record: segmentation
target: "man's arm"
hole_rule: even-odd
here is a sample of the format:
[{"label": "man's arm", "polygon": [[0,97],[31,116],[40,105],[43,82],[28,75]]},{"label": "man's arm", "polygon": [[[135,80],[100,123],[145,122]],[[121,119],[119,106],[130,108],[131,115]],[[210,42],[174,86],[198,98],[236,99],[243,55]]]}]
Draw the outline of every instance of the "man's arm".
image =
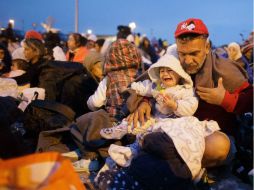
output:
[{"label": "man's arm", "polygon": [[244,82],[241,87],[237,89],[231,94],[228,92],[225,93],[225,96],[221,105],[221,106],[229,112],[233,112],[237,114],[240,114],[253,111],[253,86],[251,85],[247,82]]}]

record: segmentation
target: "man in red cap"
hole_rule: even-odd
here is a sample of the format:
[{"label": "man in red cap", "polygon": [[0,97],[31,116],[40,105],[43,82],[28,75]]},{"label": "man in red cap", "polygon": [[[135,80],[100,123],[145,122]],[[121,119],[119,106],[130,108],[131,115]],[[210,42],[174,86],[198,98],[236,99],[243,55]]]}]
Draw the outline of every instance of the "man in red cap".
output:
[{"label": "man in red cap", "polygon": [[[232,152],[229,139],[227,135],[234,135],[237,128],[236,114],[240,114],[248,112],[252,112],[253,106],[253,87],[248,83],[248,79],[246,73],[232,61],[227,59],[222,58],[212,52],[210,46],[208,29],[201,19],[190,18],[178,24],[175,34],[178,55],[181,63],[186,72],[191,75],[196,89],[196,92],[200,99],[198,109],[194,116],[201,120],[214,120],[218,122],[222,132],[216,132],[205,138],[206,146],[203,161],[203,167],[210,167],[220,165],[224,163],[224,161],[228,159]],[[149,119],[151,110],[150,105],[146,102],[142,102],[136,112],[129,117],[135,121],[139,118],[142,122],[145,116]],[[144,138],[145,141],[151,145],[155,144],[158,140],[163,141],[163,138],[159,138],[157,133],[157,138],[152,138],[152,133],[149,138]],[[141,161],[148,158],[142,155],[136,159],[136,161]],[[148,172],[151,177],[155,175],[152,170]],[[158,151],[153,154],[163,156],[163,152],[159,153]],[[163,147],[167,147],[167,142],[164,141]],[[135,160],[131,167],[135,167]]]},{"label": "man in red cap", "polygon": [[252,112],[252,98],[253,94],[252,87],[248,82],[247,76],[243,69],[228,59],[224,59],[215,54],[211,51],[208,37],[209,33],[207,28],[203,21],[199,19],[191,18],[178,24],[175,35],[179,59],[185,71],[191,75],[196,88],[196,92],[200,98],[200,103],[199,108],[196,113],[197,117],[202,120],[207,119],[212,119],[217,121],[220,125],[222,131],[230,135],[234,135],[234,127],[236,122],[235,118],[235,114],[239,114],[247,112]]},{"label": "man in red cap", "polygon": [[[209,40],[209,33],[207,28],[201,19],[190,18],[178,24],[175,35],[179,59],[185,71],[191,75],[196,88],[196,92],[200,99],[199,103],[199,107],[195,115],[195,116],[201,120],[210,119],[217,121],[222,131],[229,135],[236,136],[237,123],[236,114],[241,114],[247,112],[252,112],[253,98],[253,87],[248,82],[248,77],[243,69],[229,59],[224,59],[215,54],[211,50]],[[217,151],[214,147],[208,147],[212,153],[210,157],[216,159],[217,155],[221,157],[216,160],[221,161],[226,158],[227,152],[220,154]],[[218,148],[226,148],[227,144],[225,142],[228,140],[222,138]],[[217,132],[205,140],[212,142],[216,135],[221,135]],[[219,162],[213,163],[212,164],[212,159],[210,165],[217,165]]]}]

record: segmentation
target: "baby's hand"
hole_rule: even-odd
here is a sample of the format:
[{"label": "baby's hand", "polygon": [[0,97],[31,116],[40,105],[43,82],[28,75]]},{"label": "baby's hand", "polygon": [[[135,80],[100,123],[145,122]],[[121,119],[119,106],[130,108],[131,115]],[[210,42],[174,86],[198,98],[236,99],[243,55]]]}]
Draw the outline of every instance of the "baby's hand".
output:
[{"label": "baby's hand", "polygon": [[[169,95],[164,94],[160,94],[156,97],[158,97],[158,103],[163,106],[167,106],[168,107],[174,111],[177,109],[177,104],[175,100]],[[157,101],[157,98],[156,99]]]},{"label": "baby's hand", "polygon": [[165,96],[161,93],[158,93],[155,97],[155,98],[157,102],[158,103],[162,106],[166,104],[164,102],[163,99],[164,99],[163,96]]}]

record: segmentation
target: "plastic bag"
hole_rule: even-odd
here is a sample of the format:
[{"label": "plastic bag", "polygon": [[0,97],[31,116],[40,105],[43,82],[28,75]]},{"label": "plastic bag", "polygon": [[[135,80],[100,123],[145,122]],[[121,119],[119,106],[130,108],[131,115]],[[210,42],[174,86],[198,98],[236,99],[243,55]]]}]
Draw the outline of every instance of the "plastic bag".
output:
[{"label": "plastic bag", "polygon": [[58,189],[65,190],[84,190],[85,186],[81,182],[78,176],[75,172],[71,163],[68,159],[63,158],[59,153],[53,152],[48,152],[46,153],[34,154],[22,157],[12,159],[8,160],[0,160],[0,189],[18,189],[23,190],[27,189],[32,190],[36,189],[45,190],[54,190]]}]

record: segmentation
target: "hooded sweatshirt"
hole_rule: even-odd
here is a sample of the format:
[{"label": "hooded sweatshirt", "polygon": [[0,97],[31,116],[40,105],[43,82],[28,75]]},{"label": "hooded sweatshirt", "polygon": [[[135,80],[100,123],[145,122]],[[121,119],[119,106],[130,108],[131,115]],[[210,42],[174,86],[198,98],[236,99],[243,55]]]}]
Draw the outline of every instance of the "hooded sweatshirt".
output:
[{"label": "hooded sweatshirt", "polygon": [[[176,57],[172,55],[166,54],[160,58],[157,62],[150,67],[148,71],[148,74],[151,80],[146,80],[142,82],[134,82],[131,84],[131,88],[136,91],[139,95],[143,96],[152,97],[156,97],[158,93],[163,93],[168,95],[172,97],[176,101],[177,105],[177,109],[173,112],[169,107],[163,106],[156,102],[155,105],[155,114],[154,112],[155,117],[165,118],[166,117],[171,117],[178,116],[176,117],[186,116],[190,116],[194,114],[198,106],[198,100],[194,93],[193,84],[191,78],[183,69],[179,61]],[[181,77],[179,84],[172,87],[163,88],[161,84],[159,74],[159,69],[162,67],[167,67],[177,73]]]}]

